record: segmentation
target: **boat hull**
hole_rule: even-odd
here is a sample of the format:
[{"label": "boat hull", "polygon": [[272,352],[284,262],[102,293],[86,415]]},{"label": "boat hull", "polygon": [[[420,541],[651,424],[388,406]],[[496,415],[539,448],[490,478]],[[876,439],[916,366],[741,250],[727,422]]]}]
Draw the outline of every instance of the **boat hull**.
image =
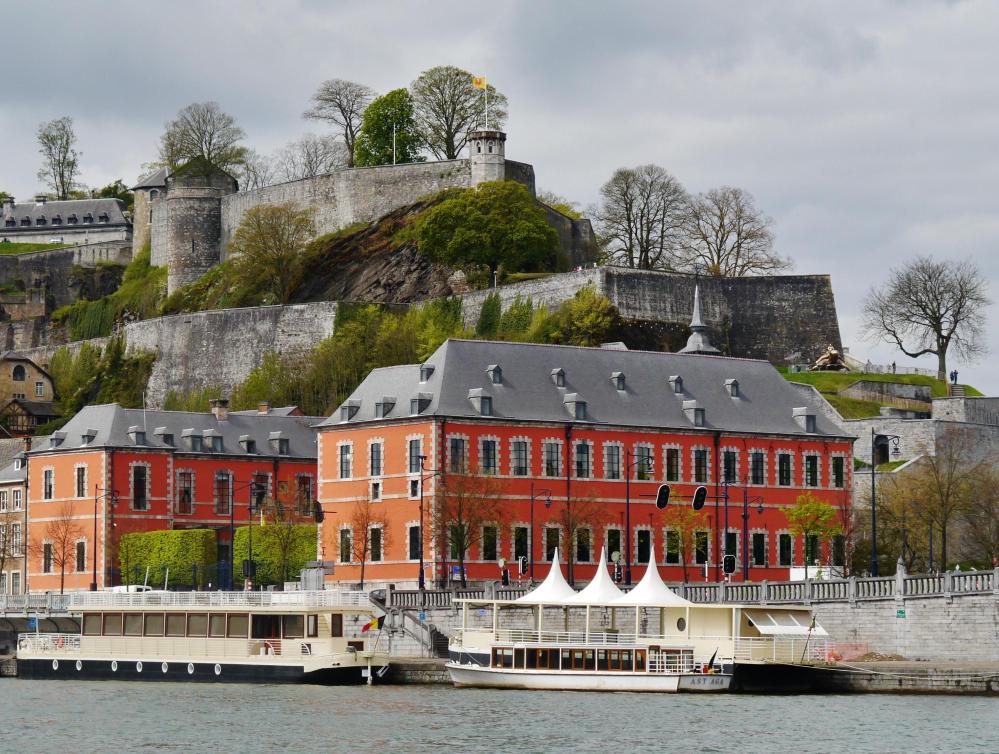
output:
[{"label": "boat hull", "polygon": [[448,663],[447,667],[456,687],[471,687],[553,690],[637,692],[676,693],[725,693],[731,688],[732,676],[728,674],[674,674],[579,671],[545,671],[496,668]]},{"label": "boat hull", "polygon": [[[304,665],[289,664],[240,662],[194,662],[150,660],[118,660],[75,658],[47,659],[43,658],[17,659],[18,678],[29,679],[148,681],[227,683],[299,683],[341,685],[365,683],[367,679],[364,666],[330,667],[307,671]],[[371,672],[377,676],[379,668],[374,666]]]}]

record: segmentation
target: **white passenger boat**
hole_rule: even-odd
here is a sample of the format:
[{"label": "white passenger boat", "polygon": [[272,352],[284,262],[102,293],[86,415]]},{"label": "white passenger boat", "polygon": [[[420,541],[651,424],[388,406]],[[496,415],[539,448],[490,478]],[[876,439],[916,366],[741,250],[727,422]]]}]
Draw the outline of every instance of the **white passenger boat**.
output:
[{"label": "white passenger boat", "polygon": [[[678,596],[664,584],[653,562],[635,588],[625,594],[611,581],[603,553],[594,580],[578,593],[563,579],[556,552],[549,575],[538,588],[516,600],[456,600],[462,610],[462,627],[450,643],[448,669],[456,686],[539,689],[714,693],[731,691],[738,662],[757,664],[798,660],[797,653],[812,659],[825,652],[825,631],[815,625],[808,608],[761,607],[695,604]],[[532,629],[507,627],[531,623]]]},{"label": "white passenger boat", "polygon": [[17,662],[19,678],[47,678],[287,683],[369,683],[389,672],[388,649],[379,649],[380,630],[359,635],[359,629],[374,617],[374,609],[364,592],[319,591],[315,592],[213,592],[79,593],[71,596],[69,613],[79,616],[81,633],[24,633],[18,639]]}]

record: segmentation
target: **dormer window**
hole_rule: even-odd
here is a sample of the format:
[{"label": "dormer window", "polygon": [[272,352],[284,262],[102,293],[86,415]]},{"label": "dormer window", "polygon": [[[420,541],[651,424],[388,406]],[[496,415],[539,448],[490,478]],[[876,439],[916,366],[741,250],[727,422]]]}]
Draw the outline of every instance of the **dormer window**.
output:
[{"label": "dormer window", "polygon": [[16,227],[17,223],[16,219],[10,218],[12,219],[7,219],[5,222],[5,227]]},{"label": "dormer window", "polygon": [[105,224],[110,222],[109,221],[109,215],[106,213],[100,213],[98,217],[98,221]]},{"label": "dormer window", "polygon": [[486,372],[489,376],[492,384],[502,384],[503,379],[502,376],[502,369],[498,364],[488,365]]},{"label": "dormer window", "polygon": [[389,396],[383,396],[380,401],[375,403],[375,418],[384,418],[390,415],[394,408],[396,401],[395,397]]},{"label": "dormer window", "polygon": [[14,462],[14,466],[15,470],[20,470],[23,466],[23,459],[19,458],[17,458]]},{"label": "dormer window", "polygon": [[485,416],[492,416],[492,397],[484,393],[483,389],[479,388],[474,389],[470,389],[468,395],[469,399],[473,404],[480,415]]},{"label": "dormer window", "polygon": [[199,434],[195,434],[195,430],[192,428],[182,430],[182,439],[186,440],[187,449],[192,452],[201,452],[203,449],[203,437]]},{"label": "dormer window", "polygon": [[62,445],[65,438],[65,433],[60,431],[53,433],[50,437],[50,443],[49,441],[50,448],[56,448]]},{"label": "dormer window", "polygon": [[149,196],[150,200],[154,200],[158,198],[159,196],[159,191],[156,189],[152,189],[150,192]]},{"label": "dormer window", "polygon": [[806,407],[793,408],[792,414],[795,421],[806,433],[813,434],[817,432],[816,419],[816,414]]},{"label": "dormer window", "polygon": [[290,448],[289,439],[283,436],[282,432],[278,431],[270,433],[269,438],[271,449],[279,455],[288,455]]},{"label": "dormer window", "polygon": [[740,398],[739,385],[738,380],[734,379],[727,379],[724,384],[727,391],[731,398]]},{"label": "dormer window", "polygon": [[128,434],[133,444],[138,445],[146,445],[146,432],[140,426],[132,426],[128,428]]},{"label": "dormer window", "polygon": [[705,426],[705,409],[699,406],[696,400],[683,401],[683,411],[693,426],[700,427]]},{"label": "dormer window", "polygon": [[51,222],[52,225],[62,225],[62,220],[61,215],[57,214],[56,215],[52,217]]},{"label": "dormer window", "polygon": [[81,436],[82,444],[89,445],[95,438],[98,431],[94,429],[89,428],[85,429]]},{"label": "dormer window", "polygon": [[47,224],[46,218],[41,216],[36,218],[36,220],[35,224],[38,226],[42,226]]},{"label": "dormer window", "polygon": [[410,415],[416,415],[422,413],[429,405],[432,399],[432,394],[428,393],[418,393],[410,399]]},{"label": "dormer window", "polygon": [[626,381],[624,373],[619,371],[611,372],[611,380],[614,385],[616,390],[620,391],[624,391],[626,387]]},{"label": "dormer window", "polygon": [[344,422],[348,421],[356,415],[360,407],[360,403],[357,401],[347,401],[341,408],[341,421]]},{"label": "dormer window", "polygon": [[551,371],[551,377],[556,387],[565,387],[565,371],[561,368],[556,368]]},{"label": "dormer window", "polygon": [[22,218],[21,223],[22,227],[31,226],[32,222],[31,223],[31,218],[28,216],[26,216]]},{"label": "dormer window", "polygon": [[78,224],[79,220],[77,215],[74,213],[68,216],[67,220],[68,224],[72,224],[73,225]]},{"label": "dormer window", "polygon": [[243,451],[248,454],[256,454],[256,442],[248,435],[241,435],[239,439],[239,443]]},{"label": "dormer window", "polygon": [[584,420],[587,418],[586,403],[577,393],[569,393],[564,397],[563,402],[574,418],[578,420]]},{"label": "dormer window", "polygon": [[174,446],[174,434],[167,431],[166,427],[155,427],[153,434],[163,444],[172,447]]},{"label": "dormer window", "polygon": [[92,224],[93,222],[93,215],[90,213],[88,213],[83,216],[83,223],[86,224]]},{"label": "dormer window", "polygon": [[211,448],[213,452],[222,452],[223,448],[223,437],[215,435],[211,437]]},{"label": "dormer window", "polygon": [[675,394],[683,394],[683,382],[682,378],[678,375],[672,375],[667,379],[672,389]]},{"label": "dormer window", "polygon": [[428,381],[435,370],[434,366],[425,364],[420,366],[420,382],[424,383]]}]

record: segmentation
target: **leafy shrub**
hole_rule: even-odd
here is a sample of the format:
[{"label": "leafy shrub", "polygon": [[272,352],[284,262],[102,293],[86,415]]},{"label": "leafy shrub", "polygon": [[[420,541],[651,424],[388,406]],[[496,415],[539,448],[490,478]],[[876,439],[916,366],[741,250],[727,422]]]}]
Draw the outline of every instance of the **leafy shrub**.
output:
[{"label": "leafy shrub", "polygon": [[177,583],[192,583],[195,566],[198,574],[197,583],[202,586],[215,579],[214,570],[209,572],[217,557],[216,532],[211,529],[182,529],[129,533],[122,536],[119,545],[118,552],[123,584],[134,583],[149,568],[150,578],[162,579],[166,569],[169,568],[171,581]]}]

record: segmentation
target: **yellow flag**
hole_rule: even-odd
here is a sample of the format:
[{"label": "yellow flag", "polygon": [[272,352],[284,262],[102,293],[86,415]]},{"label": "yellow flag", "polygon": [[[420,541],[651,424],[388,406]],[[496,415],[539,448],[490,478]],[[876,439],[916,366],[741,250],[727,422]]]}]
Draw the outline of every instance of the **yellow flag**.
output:
[{"label": "yellow flag", "polygon": [[485,77],[472,77],[472,83],[473,87],[485,90],[487,86]]}]

